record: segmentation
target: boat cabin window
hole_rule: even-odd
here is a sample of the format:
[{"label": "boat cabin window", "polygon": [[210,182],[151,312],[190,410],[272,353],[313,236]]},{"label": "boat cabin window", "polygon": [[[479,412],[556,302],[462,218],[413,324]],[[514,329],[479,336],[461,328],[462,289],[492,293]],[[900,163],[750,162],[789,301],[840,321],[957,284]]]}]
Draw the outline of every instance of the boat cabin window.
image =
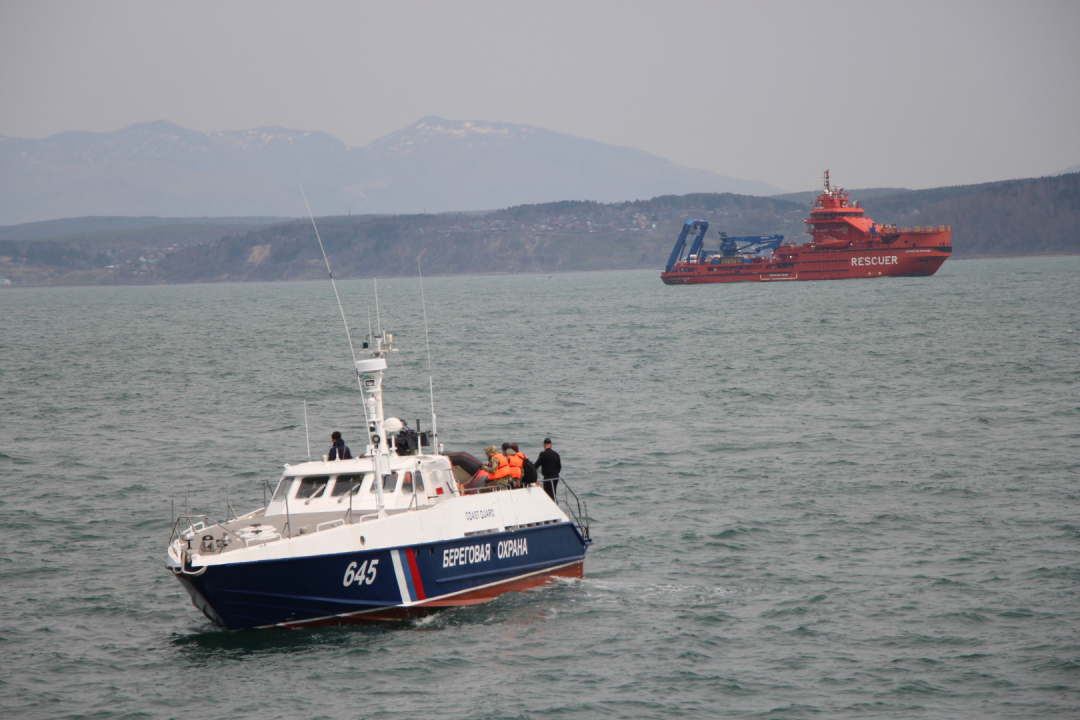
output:
[{"label": "boat cabin window", "polygon": [[331,492],[331,497],[339,497],[349,493],[356,494],[359,490],[366,476],[363,474],[354,474],[352,475],[342,475],[338,476]]},{"label": "boat cabin window", "polygon": [[403,475],[402,492],[411,494],[413,491],[413,476],[412,472],[405,472]]},{"label": "boat cabin window", "polygon": [[329,476],[312,476],[302,478],[295,495],[295,499],[312,499],[320,497],[326,489],[329,480]]},{"label": "boat cabin window", "polygon": [[[397,485],[398,473],[396,472],[390,474],[381,476],[383,480],[382,487],[383,492],[394,492]],[[371,485],[370,491],[372,494],[377,493],[377,487],[375,481]]]},{"label": "boat cabin window", "polygon": [[424,487],[423,477],[421,471],[417,470],[415,474],[414,479],[414,484],[416,492],[423,492],[425,488]]},{"label": "boat cabin window", "polygon": [[292,483],[295,478],[289,477],[284,477],[280,480],[271,500],[278,501],[283,500],[291,487]]}]

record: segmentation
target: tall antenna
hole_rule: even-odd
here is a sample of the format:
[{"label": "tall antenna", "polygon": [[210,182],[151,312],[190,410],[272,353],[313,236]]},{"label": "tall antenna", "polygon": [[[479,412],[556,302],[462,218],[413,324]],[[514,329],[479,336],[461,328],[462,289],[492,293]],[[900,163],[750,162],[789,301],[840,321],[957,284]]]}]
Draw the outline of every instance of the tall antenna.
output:
[{"label": "tall antenna", "polygon": [[308,419],[306,407],[306,400],[305,398],[303,408],[304,406],[305,433],[307,446],[307,450],[308,460],[311,461],[310,443],[310,439],[308,423]]},{"label": "tall antenna", "polygon": [[418,271],[422,296],[422,302],[425,327],[425,339],[427,354],[429,376],[431,373],[432,368],[431,359],[430,346],[428,334],[428,321],[426,311],[426,298],[424,292],[424,288],[422,275],[421,260],[420,256],[418,256]]},{"label": "tall antenna", "polygon": [[381,334],[382,330],[381,325],[381,321],[379,311],[379,306],[377,286],[377,278],[373,278],[374,288],[376,307],[376,326]]},{"label": "tall antenna", "polygon": [[345,328],[354,365],[356,361],[355,352],[344,311],[336,285],[322,241],[305,194],[301,184],[300,188],[314,228],[335,294],[339,307]]},{"label": "tall antenna", "polygon": [[426,310],[426,297],[424,291],[421,263],[421,259],[418,255],[418,271],[422,296],[422,304],[424,317],[425,331],[425,341],[427,352],[429,379],[429,393],[431,406],[432,428],[432,445],[436,454],[440,454],[438,450],[436,415],[434,405],[432,368],[427,315]]},{"label": "tall antenna", "polygon": [[[357,379],[359,388],[363,398],[363,386],[359,371],[356,365],[356,358],[354,348],[340,296],[337,290],[328,259],[309,204],[301,184],[300,188],[313,225],[335,294],[345,329],[353,362],[353,369]],[[365,416],[365,434],[370,426],[370,419],[368,415],[366,402],[362,402]],[[306,411],[306,400],[305,402],[305,413]]]}]

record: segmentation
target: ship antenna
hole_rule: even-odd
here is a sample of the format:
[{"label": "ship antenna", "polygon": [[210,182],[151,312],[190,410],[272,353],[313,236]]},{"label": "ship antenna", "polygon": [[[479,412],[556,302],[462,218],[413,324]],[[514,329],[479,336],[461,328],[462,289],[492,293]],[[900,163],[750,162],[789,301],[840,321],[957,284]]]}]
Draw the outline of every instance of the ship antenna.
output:
[{"label": "ship antenna", "polygon": [[829,171],[830,170],[826,169],[824,177],[825,177],[825,188],[827,192],[831,191],[829,175]]},{"label": "ship antenna", "polygon": [[[358,383],[359,388],[363,398],[363,386],[359,371],[356,365],[356,360],[354,348],[340,296],[337,290],[328,259],[309,204],[301,184],[300,188],[313,225],[335,294],[345,329],[353,362],[353,367]],[[366,402],[362,403],[364,408],[365,418],[365,428],[370,427],[370,420],[368,416]]]},{"label": "ship antenna", "polygon": [[332,284],[342,317],[354,365],[356,361],[355,352],[344,311],[327,256],[311,210],[301,184],[300,188],[312,222],[328,272]]},{"label": "ship antenna", "polygon": [[376,307],[376,326],[378,329],[381,337],[382,332],[380,315],[379,310],[379,306],[377,286],[377,278],[373,277],[374,288]]},{"label": "ship antenna", "polygon": [[306,400],[305,398],[303,408],[304,406],[305,433],[306,439],[308,460],[311,461],[310,443],[310,439],[308,421],[308,417],[306,407]]},{"label": "ship antenna", "polygon": [[426,310],[426,297],[424,291],[421,263],[421,259],[418,255],[418,271],[422,296],[422,301],[425,329],[425,342],[427,351],[427,355],[429,376],[429,394],[431,406],[432,428],[432,446],[436,454],[439,454],[438,448],[436,416],[434,405],[432,369],[427,315]]}]

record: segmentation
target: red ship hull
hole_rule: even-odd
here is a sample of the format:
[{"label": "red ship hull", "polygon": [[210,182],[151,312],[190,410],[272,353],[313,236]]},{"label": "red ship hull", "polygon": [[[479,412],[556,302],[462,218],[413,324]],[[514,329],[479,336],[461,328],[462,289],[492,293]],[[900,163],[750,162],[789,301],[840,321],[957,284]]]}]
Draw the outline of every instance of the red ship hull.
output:
[{"label": "red ship hull", "polygon": [[825,280],[934,275],[951,253],[949,231],[937,233],[925,233],[934,245],[884,246],[833,250],[816,248],[812,245],[784,249],[786,253],[777,253],[772,261],[758,260],[731,264],[679,263],[669,272],[661,273],[664,284],[675,285],[733,282],[757,282],[807,280]]},{"label": "red ship hull", "polygon": [[[854,279],[907,276],[929,276],[934,274],[951,254],[951,226],[899,228],[894,225],[878,226],[842,188],[832,188],[826,171],[824,192],[817,197],[809,217],[804,221],[813,241],[800,245],[776,245],[771,257],[767,258],[758,252],[739,251],[734,243],[721,232],[721,251],[707,251],[702,244],[709,223],[702,220],[687,221],[666,269],[660,276],[666,285],[678,285],[711,283]],[[691,228],[699,228],[699,233],[687,257],[683,258],[684,242]],[[783,235],[759,238],[779,243]],[[755,238],[734,238],[745,241]]]}]

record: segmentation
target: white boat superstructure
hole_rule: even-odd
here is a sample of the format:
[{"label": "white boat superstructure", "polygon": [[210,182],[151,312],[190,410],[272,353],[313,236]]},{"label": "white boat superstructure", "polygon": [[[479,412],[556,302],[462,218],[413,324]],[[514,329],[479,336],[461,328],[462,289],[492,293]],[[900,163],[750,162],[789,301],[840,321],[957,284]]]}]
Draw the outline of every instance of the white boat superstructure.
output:
[{"label": "white boat superstructure", "polygon": [[439,452],[423,453],[424,444],[437,446],[437,435],[416,432],[399,419],[384,415],[382,384],[392,334],[379,332],[368,337],[372,357],[355,362],[363,397],[368,434],[366,452],[353,459],[310,461],[286,467],[266,507],[224,522],[187,515],[176,520],[166,562],[207,617],[229,628],[308,625],[331,622],[398,619],[432,608],[485,602],[507,590],[528,588],[558,576],[580,577],[589,540],[585,510],[563,482],[564,496],[558,504],[538,486],[466,487],[470,476]]}]

